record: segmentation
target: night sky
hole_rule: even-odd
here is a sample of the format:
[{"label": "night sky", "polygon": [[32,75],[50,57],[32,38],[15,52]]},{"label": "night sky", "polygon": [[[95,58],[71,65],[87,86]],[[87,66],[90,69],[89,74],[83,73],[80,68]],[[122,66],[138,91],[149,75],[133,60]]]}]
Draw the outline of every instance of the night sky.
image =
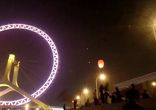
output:
[{"label": "night sky", "polygon": [[[80,92],[83,87],[87,86],[93,89],[95,86],[95,78],[98,72],[97,61],[99,59],[104,59],[105,63],[104,71],[107,75],[111,84],[119,82],[152,72],[156,71],[156,42],[154,38],[152,27],[154,20],[156,17],[156,0],[94,0],[96,1],[88,0],[66,0],[68,1],[40,0],[27,1],[21,0],[0,0],[0,25],[11,23],[23,23],[33,25],[41,29],[51,36],[58,49],[60,61],[57,75],[53,83],[47,91],[39,98],[43,101],[51,105],[63,105],[63,103],[71,102],[75,95]],[[40,87],[48,76],[51,63],[49,62],[52,57],[48,46],[44,40],[32,32],[19,30],[12,31],[6,31],[0,34],[0,72],[2,77],[8,53],[14,53],[21,62],[19,81],[22,88],[30,93]]]}]

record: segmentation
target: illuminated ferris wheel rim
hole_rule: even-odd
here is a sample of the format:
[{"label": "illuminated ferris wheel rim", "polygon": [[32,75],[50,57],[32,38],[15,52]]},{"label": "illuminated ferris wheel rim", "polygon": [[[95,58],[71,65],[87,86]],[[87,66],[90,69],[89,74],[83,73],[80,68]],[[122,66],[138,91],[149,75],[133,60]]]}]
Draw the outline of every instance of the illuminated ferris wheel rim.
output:
[{"label": "illuminated ferris wheel rim", "polygon": [[[44,38],[44,39],[48,44],[50,48],[53,55],[53,65],[51,67],[51,72],[48,78],[42,86],[37,90],[33,93],[30,95],[33,96],[35,98],[36,98],[42,94],[50,85],[53,81],[53,79],[54,79],[57,72],[58,64],[58,52],[56,47],[54,43],[51,38],[50,38],[48,34],[45,33],[45,32],[38,28],[30,25],[24,24],[15,23],[13,24],[9,24],[0,26],[0,32],[14,29],[19,29],[28,30],[37,34],[43,38]],[[16,106],[21,105],[22,105],[26,103],[32,101],[28,98],[23,98],[19,99],[10,101],[0,101],[0,105],[9,105],[13,106],[18,105]]]}]

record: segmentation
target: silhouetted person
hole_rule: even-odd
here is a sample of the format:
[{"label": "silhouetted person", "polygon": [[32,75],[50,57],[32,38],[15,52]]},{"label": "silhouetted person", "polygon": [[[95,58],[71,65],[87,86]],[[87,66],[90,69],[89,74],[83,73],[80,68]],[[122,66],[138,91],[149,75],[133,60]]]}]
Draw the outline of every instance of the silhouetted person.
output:
[{"label": "silhouetted person", "polygon": [[88,106],[89,104],[89,97],[85,103],[85,106]]},{"label": "silhouetted person", "polygon": [[104,97],[104,86],[102,85],[100,85],[99,90],[101,102],[104,103],[105,102]]},{"label": "silhouetted person", "polygon": [[145,109],[136,103],[136,99],[140,98],[139,97],[139,92],[135,89],[135,85],[133,84],[131,84],[131,88],[127,91],[126,95],[127,99],[128,99],[126,103],[123,107],[123,110],[143,110]]},{"label": "silhouetted person", "polygon": [[93,93],[94,104],[96,105],[100,104],[99,103],[96,93],[96,88]]},{"label": "silhouetted person", "polygon": [[64,103],[63,107],[63,110],[66,110],[66,105]]},{"label": "silhouetted person", "polygon": [[111,100],[111,103],[115,103],[116,101],[116,96],[114,91],[110,96]]},{"label": "silhouetted person", "polygon": [[74,109],[76,109],[77,104],[77,100],[75,99],[73,103],[74,105]]},{"label": "silhouetted person", "polygon": [[122,101],[122,97],[121,92],[120,92],[118,87],[116,87],[115,90],[116,90],[115,93],[116,98],[116,102],[121,102]]},{"label": "silhouetted person", "polygon": [[104,93],[104,103],[109,103],[107,102],[108,100],[109,95],[108,91],[105,90]]},{"label": "silhouetted person", "polygon": [[142,95],[143,99],[147,99],[151,97],[148,95],[146,90],[145,89]]},{"label": "silhouetted person", "polygon": [[136,89],[134,84],[131,84],[131,88],[127,91],[126,96],[128,98],[130,99],[128,100],[134,100],[139,99],[140,94],[139,93],[137,89]]}]

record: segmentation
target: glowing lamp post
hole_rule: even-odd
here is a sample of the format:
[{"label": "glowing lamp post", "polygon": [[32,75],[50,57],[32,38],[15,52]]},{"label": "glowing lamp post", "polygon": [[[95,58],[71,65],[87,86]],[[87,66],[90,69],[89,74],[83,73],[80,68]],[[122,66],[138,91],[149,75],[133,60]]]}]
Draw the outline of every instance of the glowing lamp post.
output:
[{"label": "glowing lamp post", "polygon": [[74,103],[74,100],[72,100],[72,103]]},{"label": "glowing lamp post", "polygon": [[78,94],[76,97],[76,100],[80,100],[80,96]]},{"label": "glowing lamp post", "polygon": [[36,110],[40,110],[40,108],[36,108]]},{"label": "glowing lamp post", "polygon": [[99,77],[100,80],[103,81],[106,79],[106,75],[104,74],[100,74]]},{"label": "glowing lamp post", "polygon": [[156,82],[152,81],[154,82],[151,83],[153,87],[156,87]]},{"label": "glowing lamp post", "polygon": [[89,97],[89,92],[90,92],[88,88],[84,88],[82,91],[82,93],[84,97],[83,98],[83,99],[84,104],[85,102]]},{"label": "glowing lamp post", "polygon": [[[102,73],[100,74],[96,77],[96,96],[98,99],[98,80],[103,81],[106,79],[106,75]],[[104,67],[104,60],[103,59],[99,59],[98,62],[98,66],[101,71]]]},{"label": "glowing lamp post", "polygon": [[81,103],[81,99],[80,95],[76,95],[75,99],[76,99],[78,107]]},{"label": "glowing lamp post", "polygon": [[85,98],[88,98],[89,94],[89,89],[88,88],[84,88],[83,91],[83,95],[84,93]]},{"label": "glowing lamp post", "polygon": [[98,66],[101,70],[104,66],[104,60],[100,59],[99,61],[98,59]]},{"label": "glowing lamp post", "polygon": [[84,95],[88,95],[89,94],[89,90],[86,88],[84,88],[83,93]]},{"label": "glowing lamp post", "polygon": [[151,84],[153,88],[153,95],[156,96],[156,82],[154,80]]},{"label": "glowing lamp post", "polygon": [[26,104],[25,106],[25,110],[29,110],[29,104]]},{"label": "glowing lamp post", "polygon": [[156,41],[156,32],[155,32],[156,20],[155,20],[152,27],[153,31],[153,33]]}]

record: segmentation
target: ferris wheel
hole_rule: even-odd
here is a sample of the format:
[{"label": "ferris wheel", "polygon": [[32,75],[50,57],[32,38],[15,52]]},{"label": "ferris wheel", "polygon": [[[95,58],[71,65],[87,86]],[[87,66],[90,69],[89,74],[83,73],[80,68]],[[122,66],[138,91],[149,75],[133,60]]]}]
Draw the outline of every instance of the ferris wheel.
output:
[{"label": "ferris wheel", "polygon": [[[54,79],[56,75],[58,67],[59,61],[58,52],[56,47],[53,41],[50,36],[40,29],[34,26],[25,24],[20,24],[16,23],[14,24],[9,24],[0,26],[0,32],[10,30],[27,30],[35,33],[40,36],[40,37],[44,39],[44,40],[48,45],[50,48],[53,58],[54,59],[51,59],[52,64],[50,68],[50,74],[49,76],[41,87],[32,93],[30,96],[26,93],[16,85],[12,85],[8,79],[7,78],[5,79],[0,80],[0,87],[1,87],[3,83],[6,86],[10,88],[5,90],[4,91],[0,91],[0,93],[5,94],[10,91],[15,91],[24,94],[25,97],[26,95],[26,97],[14,100],[6,101],[1,101],[0,99],[0,105],[17,106],[25,104],[29,102],[33,99],[35,100],[37,97],[44,93],[46,89],[50,86]],[[10,55],[10,58],[15,58],[13,54],[12,57]],[[16,65],[19,66],[19,65],[20,64]],[[8,75],[7,72],[6,74]],[[3,92],[5,91],[6,93]],[[16,90],[17,89],[19,90]]]}]

